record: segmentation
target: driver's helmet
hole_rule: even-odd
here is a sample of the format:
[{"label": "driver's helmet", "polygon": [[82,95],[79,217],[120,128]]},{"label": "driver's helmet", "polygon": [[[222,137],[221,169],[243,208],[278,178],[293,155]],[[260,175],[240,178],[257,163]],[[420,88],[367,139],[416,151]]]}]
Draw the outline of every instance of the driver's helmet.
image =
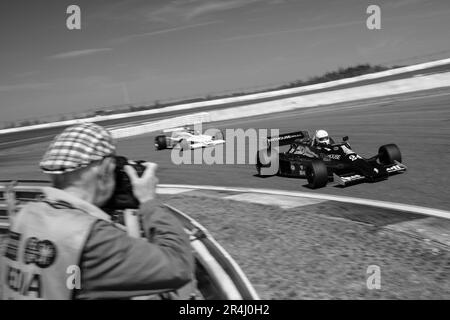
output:
[{"label": "driver's helmet", "polygon": [[330,143],[330,139],[328,134],[327,131],[321,129],[316,131],[314,139],[316,144],[319,145],[329,145]]}]

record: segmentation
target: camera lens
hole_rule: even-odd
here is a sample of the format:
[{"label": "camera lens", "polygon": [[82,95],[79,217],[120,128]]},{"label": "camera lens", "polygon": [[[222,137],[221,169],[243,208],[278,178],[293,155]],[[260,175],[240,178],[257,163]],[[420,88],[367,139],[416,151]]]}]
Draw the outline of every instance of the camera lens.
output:
[{"label": "camera lens", "polygon": [[139,206],[139,202],[134,196],[130,179],[128,175],[124,169],[125,165],[129,165],[133,167],[139,177],[143,174],[146,168],[143,164],[146,161],[142,160],[138,161],[129,160],[123,156],[116,156],[116,166],[115,173],[116,185],[115,190],[111,198],[105,206],[105,208],[114,210],[127,209],[137,209]]}]

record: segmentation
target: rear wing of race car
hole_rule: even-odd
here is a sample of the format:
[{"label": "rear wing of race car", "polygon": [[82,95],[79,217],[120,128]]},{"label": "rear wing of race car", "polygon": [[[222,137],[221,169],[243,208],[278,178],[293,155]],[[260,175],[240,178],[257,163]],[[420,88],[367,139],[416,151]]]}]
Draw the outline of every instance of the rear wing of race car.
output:
[{"label": "rear wing of race car", "polygon": [[278,143],[279,146],[289,145],[293,143],[297,140],[300,139],[300,140],[309,139],[310,137],[308,132],[306,131],[300,131],[296,132],[289,133],[283,134],[281,134],[277,136],[269,137],[267,138],[267,142],[268,146],[272,145],[272,143]]}]

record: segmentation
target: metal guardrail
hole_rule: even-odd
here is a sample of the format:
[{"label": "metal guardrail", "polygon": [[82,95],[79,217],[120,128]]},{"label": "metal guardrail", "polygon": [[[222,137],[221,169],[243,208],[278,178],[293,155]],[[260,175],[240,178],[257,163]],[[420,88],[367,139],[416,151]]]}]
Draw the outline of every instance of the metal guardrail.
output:
[{"label": "metal guardrail", "polygon": [[[248,300],[259,300],[258,295],[243,271],[231,256],[212,236],[206,228],[205,228],[198,222],[179,210],[171,206],[166,204],[166,207],[170,209],[186,227],[194,232],[196,238],[201,240],[202,243],[206,248],[218,264],[228,275],[243,299]],[[221,285],[221,279],[218,279],[218,285]],[[228,292],[224,292],[225,296]]]}]

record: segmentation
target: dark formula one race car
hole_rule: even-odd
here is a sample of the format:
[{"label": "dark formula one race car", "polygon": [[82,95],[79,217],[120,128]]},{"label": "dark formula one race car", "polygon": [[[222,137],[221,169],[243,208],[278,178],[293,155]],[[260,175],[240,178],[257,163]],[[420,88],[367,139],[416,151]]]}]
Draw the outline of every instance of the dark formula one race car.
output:
[{"label": "dark formula one race car", "polygon": [[[281,135],[277,137],[269,137],[267,147],[257,152],[256,168],[260,176],[278,175],[292,177],[307,178],[310,187],[314,189],[326,186],[329,181],[334,181],[343,186],[363,182],[374,182],[387,179],[389,175],[405,172],[407,168],[401,163],[402,159],[399,148],[394,144],[388,144],[380,147],[377,154],[370,158],[364,158],[352,150],[348,141],[348,137],[343,137],[342,142],[336,143],[331,139],[330,144],[326,146],[316,144],[307,131],[300,131]],[[277,141],[279,146],[291,146],[287,152],[278,152],[278,148],[273,148],[273,143]]]}]

